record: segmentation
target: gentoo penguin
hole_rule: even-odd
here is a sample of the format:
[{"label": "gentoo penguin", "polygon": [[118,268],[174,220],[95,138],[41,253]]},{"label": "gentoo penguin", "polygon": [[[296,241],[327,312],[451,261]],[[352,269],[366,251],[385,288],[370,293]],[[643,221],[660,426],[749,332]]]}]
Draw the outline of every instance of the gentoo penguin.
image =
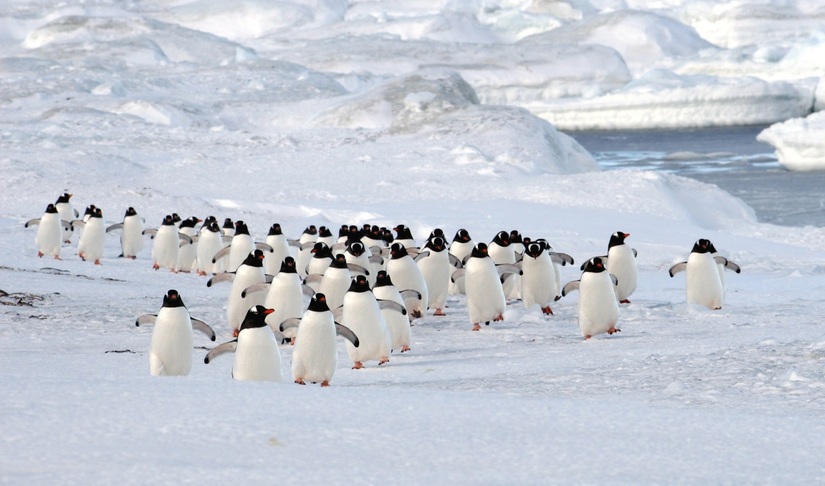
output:
[{"label": "gentoo penguin", "polygon": [[196,251],[196,260],[198,275],[202,276],[206,276],[214,273],[218,273],[215,268],[217,264],[212,262],[214,255],[224,247],[223,236],[220,227],[216,221],[212,221],[200,230],[198,238],[198,243]]},{"label": "gentoo penguin", "polygon": [[45,212],[41,218],[32,219],[25,223],[26,229],[32,225],[39,225],[35,237],[35,244],[38,249],[38,257],[46,255],[52,256],[56,259],[60,260],[60,253],[63,235],[63,224],[68,225],[69,223],[61,220],[60,216],[54,204],[48,204]]},{"label": "gentoo penguin", "polygon": [[[410,350],[411,340],[411,330],[409,318],[407,312],[400,312],[395,309],[383,308],[381,311],[390,334],[391,350],[400,350],[402,353]],[[399,291],[395,286],[386,271],[380,270],[376,277],[376,281],[373,292],[380,305],[380,301],[387,301],[396,302],[399,306],[404,307],[404,301]]]},{"label": "gentoo penguin", "polygon": [[158,229],[146,229],[143,233],[151,236],[154,240],[151,255],[153,262],[153,267],[156,271],[160,268],[168,268],[174,272],[176,269],[180,245],[192,243],[187,236],[180,235],[171,215],[166,215]]},{"label": "gentoo penguin", "polygon": [[377,270],[374,271],[370,258],[372,255],[370,250],[359,240],[349,240],[343,252],[346,261],[349,266],[351,273],[366,275],[371,287],[374,286]]},{"label": "gentoo penguin", "polygon": [[278,342],[274,333],[265,320],[274,310],[257,305],[248,309],[240,326],[237,338],[216,347],[207,354],[203,362],[207,364],[218,356],[227,352],[235,352],[232,375],[235,380],[244,381],[269,381],[278,382],[282,381],[280,352]]},{"label": "gentoo penguin", "polygon": [[182,218],[180,217],[178,213],[173,212],[171,216],[172,216],[172,220],[174,225],[177,227],[179,227],[181,222],[182,222]]},{"label": "gentoo penguin", "polygon": [[236,271],[242,263],[255,248],[255,244],[250,234],[247,225],[241,220],[235,222],[235,231],[233,236],[229,245],[217,253],[213,257],[213,262],[216,263],[224,257],[228,255],[228,263],[226,263],[226,269],[230,272]]},{"label": "gentoo penguin", "polygon": [[513,251],[515,252],[516,256],[516,260],[519,261],[519,257],[524,253],[525,249],[525,243],[521,234],[518,230],[511,230],[510,235],[510,243],[513,247]]},{"label": "gentoo penguin", "polygon": [[[362,369],[364,361],[377,360],[379,365],[388,362],[391,349],[390,334],[378,303],[368,284],[365,276],[359,275],[353,281],[344,298],[342,318],[342,324],[352,330],[358,337],[360,344],[357,348],[351,343],[347,343],[347,351],[350,358],[353,362],[353,369]],[[298,336],[297,341],[301,342],[301,336]]]},{"label": "gentoo penguin", "polygon": [[[461,227],[456,233],[449,247],[449,253],[455,257],[460,262],[464,262],[467,257],[471,254],[475,244],[467,230]],[[449,290],[451,295],[461,294],[465,293],[464,278],[451,279]],[[460,265],[454,265],[452,272],[461,267]]]},{"label": "gentoo penguin", "polygon": [[62,242],[68,244],[73,234],[74,229],[69,223],[79,217],[78,213],[72,206],[70,200],[73,195],[68,193],[64,193],[57,198],[55,205],[57,211],[60,219],[66,223],[62,225]]},{"label": "gentoo penguin", "polygon": [[154,324],[149,350],[150,372],[152,376],[188,375],[192,365],[193,341],[193,329],[197,329],[207,335],[214,342],[216,338],[215,334],[211,327],[202,321],[191,317],[178,292],[172,289],[165,294],[161,308],[156,315],[149,314],[138,317],[136,321],[136,326],[143,324]]},{"label": "gentoo penguin", "polygon": [[[293,257],[287,256],[282,262],[279,271],[274,275],[271,284],[259,284],[259,288],[266,288],[266,292],[263,306],[276,310],[266,318],[273,330],[278,330],[281,323],[290,319],[301,319],[304,309],[304,302],[305,288],[297,272],[296,263]],[[293,327],[282,332],[287,340],[293,340],[297,332]],[[249,293],[251,288],[247,288],[245,292]]]},{"label": "gentoo penguin", "polygon": [[398,243],[403,245],[407,249],[408,253],[417,253],[418,245],[413,236],[410,229],[406,226],[402,224],[395,227],[393,229],[396,233],[396,237],[394,238],[393,243]]},{"label": "gentoo penguin", "polygon": [[245,293],[246,289],[252,285],[266,282],[266,276],[263,269],[264,252],[256,249],[248,255],[235,272],[225,272],[212,277],[207,283],[207,287],[211,287],[215,283],[223,281],[232,281],[227,303],[227,319],[234,336],[236,336],[249,308],[263,304],[265,295],[259,292]]},{"label": "gentoo penguin", "polygon": [[344,254],[338,254],[325,271],[318,287],[318,292],[325,294],[327,305],[334,310],[343,305],[344,297],[351,285],[352,279]]},{"label": "gentoo penguin", "polygon": [[181,221],[179,228],[179,233],[188,236],[193,243],[181,246],[179,250],[178,260],[176,268],[179,272],[189,273],[195,267],[195,263],[197,252],[197,244],[198,242],[196,226],[202,220],[192,215],[191,217]]},{"label": "gentoo penguin", "polygon": [[106,233],[117,230],[121,230],[121,257],[136,259],[138,253],[142,250],[144,243],[143,232],[145,228],[144,222],[133,207],[129,207],[126,211],[122,222],[114,224],[106,228]]},{"label": "gentoo penguin", "polygon": [[727,260],[720,256],[714,257],[712,253],[712,243],[706,239],[699,239],[694,245],[687,261],[675,264],[668,270],[671,277],[682,271],[686,271],[686,285],[687,303],[692,304],[699,304],[713,310],[721,309],[724,299],[724,289],[717,264],[727,265]]},{"label": "gentoo penguin", "polygon": [[637,251],[629,246],[624,241],[631,235],[620,231],[618,231],[612,234],[608,246],[608,251],[605,265],[608,272],[616,276],[618,280],[618,284],[616,288],[617,299],[624,304],[630,303],[628,297],[636,290],[638,272],[636,260]]},{"label": "gentoo penguin", "polygon": [[445,307],[448,294],[450,279],[453,268],[450,262],[450,255],[447,249],[446,241],[441,236],[435,236],[427,240],[423,249],[415,259],[417,265],[426,283],[428,300],[427,308],[434,309],[434,316],[444,316],[443,308]]},{"label": "gentoo penguin", "polygon": [[727,259],[723,257],[719,258],[718,252],[712,242],[710,244],[710,249],[711,253],[716,261],[718,270],[719,270],[720,280],[722,284],[723,291],[725,290],[726,284],[725,270],[731,270],[738,274],[741,273],[741,269],[739,265],[734,262]]},{"label": "gentoo penguin", "polygon": [[375,246],[382,248],[386,245],[382,237],[382,233],[379,226],[375,225],[371,225],[365,233],[361,240],[368,248]]},{"label": "gentoo penguin", "polygon": [[306,269],[313,254],[312,252],[314,245],[318,238],[318,229],[313,225],[309,225],[303,232],[299,238],[299,252],[296,260],[296,264],[299,275],[303,278],[307,277]]},{"label": "gentoo penguin", "polygon": [[106,229],[103,221],[102,210],[99,208],[94,208],[93,212],[89,215],[89,219],[85,223],[78,220],[77,225],[83,227],[82,233],[78,242],[77,251],[78,256],[83,260],[93,261],[95,265],[99,265],[104,251]]},{"label": "gentoo penguin", "polygon": [[583,272],[579,280],[567,283],[562,290],[562,297],[575,290],[579,290],[578,315],[579,326],[585,341],[593,336],[604,333],[612,334],[621,330],[616,327],[619,311],[615,291],[615,287],[617,283],[616,277],[608,273],[601,257],[593,257],[585,263]]},{"label": "gentoo penguin", "polygon": [[325,226],[320,226],[318,229],[318,233],[317,242],[321,242],[325,244],[330,248],[337,242],[337,238],[333,234],[330,229]]},{"label": "gentoo penguin", "polygon": [[411,318],[420,318],[424,316],[426,312],[429,299],[428,289],[427,284],[421,271],[416,263],[408,253],[404,245],[395,241],[390,248],[390,258],[387,262],[386,266],[386,270],[398,288],[404,290],[410,289],[420,293],[421,299],[409,298],[405,298],[405,306]]},{"label": "gentoo penguin", "polygon": [[233,237],[235,233],[235,224],[231,218],[225,218],[223,225],[221,226],[221,230],[224,236]]},{"label": "gentoo penguin", "polygon": [[[336,335],[344,336],[356,349],[360,345],[358,337],[348,328],[335,322],[332,314],[326,303],[326,296],[321,293],[316,293],[311,299],[308,307],[298,324],[291,324],[297,327],[297,336],[292,355],[292,371],[294,382],[303,385],[307,382],[320,383],[322,387],[328,386],[336,371],[338,359]],[[289,329],[286,324],[282,324],[281,329],[284,333]]]},{"label": "gentoo penguin", "polygon": [[[496,265],[514,265],[517,260],[514,246],[510,243],[510,234],[505,231],[499,231],[488,246],[488,252],[490,257]],[[503,282],[503,288],[506,300],[520,298],[518,290],[520,286],[520,278],[518,274],[513,273],[506,276]]]},{"label": "gentoo penguin", "polygon": [[265,260],[265,270],[267,274],[274,275],[280,271],[282,263],[286,257],[292,256],[288,239],[283,233],[280,224],[276,223],[271,225],[265,243],[271,247],[273,251],[272,254],[268,255]]},{"label": "gentoo penguin", "polygon": [[319,291],[321,278],[334,259],[332,252],[329,246],[325,243],[319,241],[314,243],[311,252],[311,257],[305,269],[306,282],[315,292]]},{"label": "gentoo penguin", "polygon": [[473,325],[473,331],[479,331],[481,321],[487,324],[491,321],[503,320],[503,313],[506,306],[505,295],[501,283],[499,270],[489,255],[487,245],[479,242],[473,249],[469,257],[464,264],[463,272],[457,271],[454,276],[463,275],[465,282],[466,301],[470,321]]},{"label": "gentoo penguin", "polygon": [[556,277],[556,270],[547,247],[541,242],[536,242],[529,242],[526,246],[521,264],[522,273],[521,282],[521,295],[525,309],[529,309],[534,305],[539,305],[544,315],[552,315],[553,311],[550,305],[560,294]]}]

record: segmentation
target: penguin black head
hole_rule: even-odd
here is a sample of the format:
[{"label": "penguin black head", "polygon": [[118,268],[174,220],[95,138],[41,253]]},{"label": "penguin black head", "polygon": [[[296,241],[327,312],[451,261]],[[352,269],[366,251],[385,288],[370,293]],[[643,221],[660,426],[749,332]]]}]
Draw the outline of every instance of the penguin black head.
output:
[{"label": "penguin black head", "polygon": [[382,233],[381,229],[378,225],[374,225],[369,228],[369,233],[373,238],[374,239],[381,239]]},{"label": "penguin black head", "polygon": [[[535,243],[542,245],[543,249],[548,251],[552,249],[551,245],[547,242],[547,240],[543,238],[535,239]],[[525,240],[525,244],[526,244],[530,243],[529,238]]]},{"label": "penguin black head", "polygon": [[293,273],[293,274],[297,273],[295,258],[288,256],[282,260],[279,272],[282,273]]},{"label": "penguin black head", "polygon": [[309,303],[307,310],[311,311],[320,312],[328,311],[330,310],[327,303],[325,294],[321,293],[315,293],[312,297]]},{"label": "penguin black head", "polygon": [[282,229],[280,224],[276,223],[270,227],[268,234],[268,236],[277,235],[282,235]]},{"label": "penguin black head", "polygon": [[325,243],[321,242],[316,242],[313,247],[311,251],[313,258],[327,258],[334,259],[331,248]]},{"label": "penguin black head", "polygon": [[68,193],[64,193],[58,197],[55,203],[55,204],[64,203],[68,203],[73,194]]},{"label": "penguin black head", "polygon": [[471,256],[475,258],[485,258],[489,257],[488,252],[488,246],[484,243],[479,243],[475,245],[472,251]]},{"label": "penguin black head", "polygon": [[446,242],[442,237],[436,236],[429,239],[424,247],[432,250],[436,252],[442,252],[446,247]]},{"label": "penguin black head", "polygon": [[535,259],[539,257],[545,249],[543,245],[538,242],[532,242],[527,244],[525,248],[525,254]]},{"label": "penguin black head", "polygon": [[349,292],[358,292],[356,293],[366,292],[370,291],[369,283],[366,277],[362,275],[358,275],[351,283],[349,288]]},{"label": "penguin black head", "polygon": [[206,228],[207,230],[211,232],[216,233],[220,232],[221,230],[217,222],[216,221],[212,221]]},{"label": "penguin black head", "polygon": [[134,216],[138,215],[137,214],[136,210],[133,207],[129,207],[126,211],[124,217]]},{"label": "penguin black head", "polygon": [[432,230],[428,238],[429,239],[431,239],[435,237],[439,237],[446,240],[446,238],[444,232],[441,228],[434,228],[436,229]]},{"label": "penguin black head", "polygon": [[338,237],[341,238],[347,238],[349,235],[350,231],[350,227],[345,224],[341,224],[343,225],[339,228]]},{"label": "penguin black head", "polygon": [[700,239],[693,245],[692,253],[710,253],[713,245],[710,240],[704,239]]},{"label": "penguin black head", "polygon": [[173,212],[171,216],[174,224],[180,223],[182,220],[180,216],[176,213]]},{"label": "penguin black head", "polygon": [[96,207],[95,205],[89,205],[85,210],[84,215],[86,216],[90,216],[93,214],[94,214]]},{"label": "penguin black head", "polygon": [[391,231],[387,228],[381,228],[381,239],[388,245],[389,245],[394,241],[394,237]]},{"label": "penguin black head", "polygon": [[58,212],[55,205],[50,203],[47,207],[45,212],[48,213],[56,213]]},{"label": "penguin black head", "polygon": [[268,326],[265,320],[268,315],[274,312],[274,310],[260,305],[256,305],[248,310],[246,315],[239,329],[239,333],[246,329],[259,328]]},{"label": "penguin black head", "polygon": [[506,247],[510,245],[510,234],[505,231],[499,231],[493,239],[493,243],[503,247]]},{"label": "penguin black head", "polygon": [[393,285],[391,278],[387,272],[382,270],[377,273],[376,280],[374,287],[389,286]]},{"label": "penguin black head", "polygon": [[330,263],[330,267],[333,268],[338,268],[340,269],[347,268],[347,264],[346,259],[344,254],[336,254],[334,260]]},{"label": "penguin black head", "polygon": [[512,230],[510,233],[509,237],[509,241],[513,244],[519,243],[523,243],[522,236],[519,232],[518,230]]},{"label": "penguin black head", "polygon": [[200,220],[196,217],[195,216],[191,216],[191,217],[181,221],[180,228],[194,228]]},{"label": "penguin black head", "polygon": [[718,252],[713,243],[709,241],[709,247],[710,253],[714,254],[718,253]]},{"label": "penguin black head", "polygon": [[631,235],[620,231],[618,231],[612,234],[608,245],[608,249],[623,244],[625,239]]},{"label": "penguin black head", "polygon": [[403,244],[399,243],[393,243],[390,248],[391,259],[399,259],[409,255],[406,249]]},{"label": "penguin black head", "polygon": [[399,225],[392,229],[397,232],[397,239],[408,239],[412,240],[413,238],[412,234],[410,229],[404,225]]},{"label": "penguin black head", "polygon": [[604,263],[601,257],[593,257],[584,264],[583,272],[587,272],[598,273],[606,271]]},{"label": "penguin black head", "polygon": [[90,215],[91,218],[101,218],[103,217],[102,213],[102,209],[95,207],[91,214]]},{"label": "penguin black head", "polygon": [[225,218],[223,225],[223,228],[230,229],[234,229],[234,224],[231,218]]},{"label": "penguin black head", "polygon": [[319,238],[323,237],[328,238],[333,236],[333,235],[330,229],[325,226],[320,226],[318,229],[318,234]]},{"label": "penguin black head", "polygon": [[303,232],[303,234],[312,235],[317,235],[318,231],[315,225],[309,225]]},{"label": "penguin black head", "polygon": [[235,223],[235,235],[250,235],[249,230],[247,225],[241,220],[240,220]]},{"label": "penguin black head", "polygon": [[171,289],[166,293],[163,299],[163,303],[162,307],[171,307],[169,308],[178,307],[185,307],[185,306],[177,290]]},{"label": "penguin black head", "polygon": [[471,238],[467,230],[462,228],[457,231],[453,239],[454,242],[458,241],[464,243],[468,242],[472,239]]},{"label": "penguin black head", "polygon": [[216,222],[217,224],[217,218],[213,215],[208,215],[203,221],[203,225],[206,226],[207,226],[213,222]]},{"label": "penguin black head", "polygon": [[262,267],[263,265],[264,254],[262,250],[256,249],[248,255],[242,264],[253,267]]},{"label": "penguin black head", "polygon": [[166,215],[163,220],[161,224],[167,226],[174,225],[174,223],[173,219],[171,215]]},{"label": "penguin black head", "polygon": [[347,247],[347,251],[354,256],[357,257],[365,253],[366,249],[363,243],[359,241],[351,241]]}]

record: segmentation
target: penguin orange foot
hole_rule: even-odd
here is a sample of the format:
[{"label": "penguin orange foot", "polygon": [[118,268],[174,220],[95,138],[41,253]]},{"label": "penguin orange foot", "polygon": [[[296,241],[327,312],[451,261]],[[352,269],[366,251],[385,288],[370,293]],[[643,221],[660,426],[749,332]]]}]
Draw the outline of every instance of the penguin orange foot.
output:
[{"label": "penguin orange foot", "polygon": [[306,384],[304,380],[300,378],[298,378],[294,380],[294,383],[301,385],[305,385]]},{"label": "penguin orange foot", "polygon": [[389,362],[389,358],[385,357],[382,357],[379,361],[379,366]]},{"label": "penguin orange foot", "polygon": [[320,386],[323,387],[329,387],[330,385],[328,380],[326,380],[322,382]]},{"label": "penguin orange foot", "polygon": [[361,361],[356,361],[353,366],[352,369],[363,369],[364,367],[363,363],[359,362]]},{"label": "penguin orange foot", "polygon": [[400,352],[403,353],[411,350],[409,346],[403,345]]},{"label": "penguin orange foot", "polygon": [[541,309],[544,315],[553,315],[553,312],[551,307],[549,306],[545,306],[547,307],[542,307]]},{"label": "penguin orange foot", "polygon": [[611,335],[618,332],[621,332],[621,329],[615,328],[616,327],[612,327],[606,332],[610,335]]},{"label": "penguin orange foot", "polygon": [[479,323],[475,323],[472,330],[475,331],[480,331],[481,327]]}]

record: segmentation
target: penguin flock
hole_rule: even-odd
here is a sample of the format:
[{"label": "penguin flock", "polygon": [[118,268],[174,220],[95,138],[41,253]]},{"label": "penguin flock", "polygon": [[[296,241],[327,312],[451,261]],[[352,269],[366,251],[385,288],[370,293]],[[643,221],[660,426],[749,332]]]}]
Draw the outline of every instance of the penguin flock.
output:
[{"label": "penguin flock", "polygon": [[[234,338],[211,349],[203,359],[206,364],[226,353],[234,353],[233,379],[283,382],[279,346],[292,344],[292,380],[298,384],[317,383],[328,387],[338,366],[337,337],[343,337],[353,369],[363,369],[365,362],[388,363],[392,351],[410,352],[412,325],[425,315],[444,316],[448,296],[463,294],[473,332],[504,318],[505,307],[520,301],[526,310],[538,306],[544,315],[553,315],[551,304],[578,290],[578,324],[583,339],[619,332],[619,306],[626,304],[638,285],[637,252],[625,243],[630,234],[619,231],[610,236],[606,254],[590,258],[581,265],[581,277],[562,286],[560,268],[575,263],[569,254],[555,251],[546,240],[524,237],[517,231],[499,231],[489,243],[475,242],[466,229],[459,229],[449,244],[443,230],[436,228],[420,246],[407,226],[399,225],[391,229],[374,225],[342,225],[336,238],[329,227],[309,225],[297,239],[287,239],[278,223],[271,226],[265,242],[254,241],[245,222],[226,219],[221,227],[215,217],[182,219],[175,214],[165,216],[158,228],[146,228],[145,222],[131,206],[120,223],[105,227],[101,209],[90,205],[82,218],[71,205],[71,194],[64,193],[38,218],[27,221],[25,227],[38,225],[35,241],[38,255],[60,259],[62,245],[70,243],[75,231],[80,232],[76,253],[82,259],[100,265],[107,232],[121,231],[121,257],[136,259],[147,238],[152,240],[151,256],[153,268],[208,276],[207,287],[224,282],[230,283],[226,304],[226,318]],[[149,350],[151,375],[187,375],[191,369],[195,329],[215,342],[216,334],[206,323],[190,316],[177,290],[167,290],[158,313],[139,316],[135,325],[154,325]],[[698,239],[686,260],[669,268],[670,277],[686,272],[686,302],[715,310],[722,309],[726,269],[741,273],[739,265],[719,255],[710,240]]]}]

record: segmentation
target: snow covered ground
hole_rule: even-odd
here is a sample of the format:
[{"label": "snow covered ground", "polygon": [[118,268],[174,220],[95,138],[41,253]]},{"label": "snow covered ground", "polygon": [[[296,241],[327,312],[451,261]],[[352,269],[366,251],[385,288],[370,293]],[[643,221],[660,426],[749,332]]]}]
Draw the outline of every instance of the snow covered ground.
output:
[{"label": "snow covered ground", "polygon": [[[538,101],[592,128],[611,108],[614,120],[680,120],[685,126],[752,123],[756,112],[783,119],[805,115],[814,104],[814,69],[802,56],[825,12],[814,2],[782,2],[783,15],[771,21],[778,4],[663,2],[656,10],[642,11],[632,2],[557,2],[516,7],[507,2],[283,2],[89,2],[79,5],[44,1],[6,1],[0,9],[0,290],[0,385],[0,481],[8,484],[194,482],[382,483],[391,480],[410,483],[821,483],[825,478],[825,335],[820,320],[825,311],[825,228],[780,226],[758,223],[751,208],[715,186],[668,173],[642,170],[600,170],[590,153],[549,123]],[[556,302],[554,317],[512,302],[502,321],[472,333],[463,297],[449,300],[446,317],[427,316],[414,326],[411,352],[353,371],[340,343],[338,370],[329,389],[290,384],[290,347],[282,347],[284,384],[234,382],[231,356],[200,364],[212,342],[196,334],[193,371],[187,377],[155,378],[148,375],[149,328],[133,326],[137,315],[156,312],[167,289],[178,289],[191,313],[214,326],[220,343],[231,338],[224,311],[229,286],[206,287],[206,278],[151,269],[150,241],[135,261],[119,259],[119,238],[110,233],[100,267],[75,256],[76,234],[60,260],[36,258],[35,231],[22,226],[67,190],[80,210],[90,203],[102,208],[107,223],[119,222],[129,205],[156,227],[166,213],[243,219],[260,241],[274,221],[296,238],[307,225],[407,224],[420,241],[436,226],[451,235],[464,226],[477,241],[489,241],[497,231],[516,229],[572,255],[578,264],[564,268],[563,282],[579,278],[578,263],[604,252],[611,232],[625,230],[639,254],[640,286],[620,315],[621,333],[583,341],[577,328],[577,293]],[[725,306],[716,312],[685,305],[685,276],[667,277],[669,266],[686,258],[695,240],[705,237],[744,270],[728,276]],[[741,93],[743,98],[720,104],[732,118],[708,115],[726,93]],[[628,25],[648,26],[649,39],[622,35]],[[704,115],[693,112],[707,93]]]}]

